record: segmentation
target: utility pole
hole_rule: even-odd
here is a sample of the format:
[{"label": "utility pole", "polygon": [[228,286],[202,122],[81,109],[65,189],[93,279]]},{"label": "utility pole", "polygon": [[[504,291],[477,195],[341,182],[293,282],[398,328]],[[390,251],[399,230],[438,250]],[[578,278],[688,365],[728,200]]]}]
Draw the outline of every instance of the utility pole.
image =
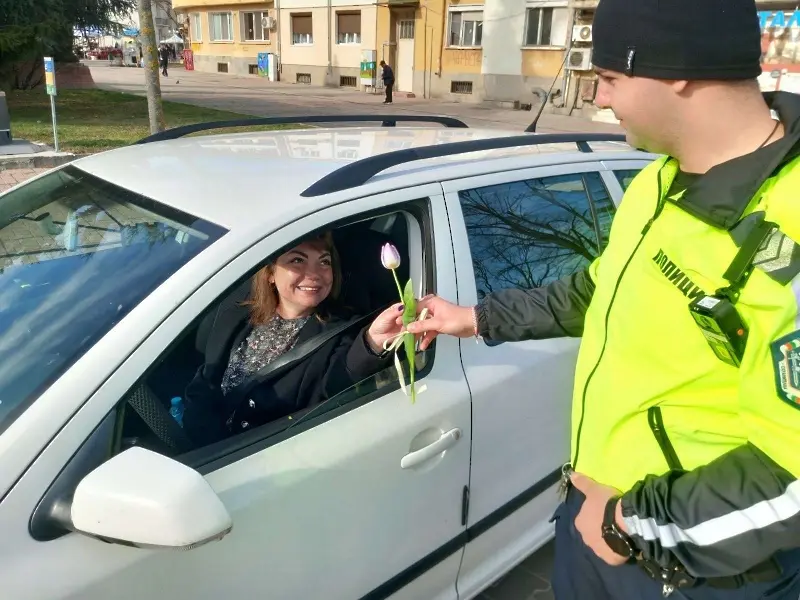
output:
[{"label": "utility pole", "polygon": [[156,44],[154,23],[151,0],[139,0],[139,7],[140,37],[142,46],[145,75],[146,92],[151,134],[162,131],[166,128],[161,97],[159,70],[159,59]]}]

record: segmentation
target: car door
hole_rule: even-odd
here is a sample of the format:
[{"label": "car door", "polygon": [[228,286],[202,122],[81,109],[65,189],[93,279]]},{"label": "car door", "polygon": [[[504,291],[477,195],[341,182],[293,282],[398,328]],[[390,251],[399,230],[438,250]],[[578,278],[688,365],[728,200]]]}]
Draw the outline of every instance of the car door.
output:
[{"label": "car door", "polygon": [[[569,460],[569,420],[575,360],[579,339],[564,339],[507,343],[475,343],[474,339],[461,341],[461,357],[473,399],[473,445],[467,544],[458,583],[460,596],[469,598],[547,541],[553,533],[549,520],[559,500],[555,490],[562,465]],[[508,288],[529,288],[541,286],[588,266],[606,244],[615,204],[604,178],[608,177],[600,163],[591,162],[486,175],[447,183],[445,189],[457,261],[459,303],[472,306],[486,294]]]},{"label": "car door", "polygon": [[[622,194],[626,191],[631,182],[638,173],[650,163],[652,159],[617,159],[603,161],[604,168],[608,170],[604,172],[608,186],[615,198],[619,197],[621,201]],[[645,155],[655,158],[655,155]]]},{"label": "car door", "polygon": [[5,595],[16,600],[81,600],[186,598],[216,600],[223,598],[316,599],[392,598],[453,600],[464,538],[463,499],[469,476],[471,424],[469,391],[460,362],[458,340],[444,337],[417,359],[421,369],[417,401],[413,405],[396,382],[350,390],[341,398],[329,400],[335,408],[300,420],[277,435],[237,445],[199,468],[232,517],[233,531],[221,540],[183,552],[135,548],[70,533],[45,541],[32,540],[29,522],[47,488],[69,474],[71,461],[83,444],[103,429],[100,424],[150,367],[195,319],[266,257],[317,229],[362,215],[396,211],[409,219],[409,258],[414,289],[454,296],[456,284],[453,250],[441,187],[437,185],[393,192],[340,204],[283,227],[230,263],[174,311],[95,392],[39,456],[0,504],[0,571]]}]

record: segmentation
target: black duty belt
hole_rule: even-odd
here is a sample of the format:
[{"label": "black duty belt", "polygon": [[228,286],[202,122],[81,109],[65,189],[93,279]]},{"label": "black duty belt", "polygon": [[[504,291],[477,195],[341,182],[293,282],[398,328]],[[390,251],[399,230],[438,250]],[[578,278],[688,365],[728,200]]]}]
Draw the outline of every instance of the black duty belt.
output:
[{"label": "black duty belt", "polygon": [[696,578],[689,574],[681,564],[677,563],[666,569],[655,561],[640,558],[635,561],[647,575],[662,585],[662,595],[667,598],[677,589],[689,588],[704,585],[721,589],[736,589],[752,583],[762,583],[776,580],[782,575],[782,569],[774,558],[765,561],[743,573],[731,576],[711,578]]}]

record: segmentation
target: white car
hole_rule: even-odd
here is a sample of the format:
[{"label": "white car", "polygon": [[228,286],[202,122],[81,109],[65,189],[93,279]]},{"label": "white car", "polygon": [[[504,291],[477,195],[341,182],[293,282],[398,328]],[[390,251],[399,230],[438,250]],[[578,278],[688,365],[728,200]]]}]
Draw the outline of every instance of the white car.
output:
[{"label": "white car", "polygon": [[374,126],[307,129],[181,137],[173,131],[163,139],[82,158],[0,195],[0,598],[12,600],[269,599],[286,600],[471,599],[550,539],[561,465],[568,460],[571,387],[578,339],[488,344],[442,336],[418,358],[417,402],[402,391],[394,366],[315,408],[202,448],[188,446],[168,411],[203,361],[214,311],[247,288],[250,276],[271,257],[313,231],[333,228],[345,273],[344,296],[365,315],[398,299],[391,273],[381,267],[379,247],[391,240],[402,252],[401,281],[410,276],[418,296],[433,292],[464,305],[474,304],[487,292],[511,286],[538,286],[585,267],[603,248],[615,208],[632,176],[653,159],[611,136],[568,134],[541,135],[459,128]]}]

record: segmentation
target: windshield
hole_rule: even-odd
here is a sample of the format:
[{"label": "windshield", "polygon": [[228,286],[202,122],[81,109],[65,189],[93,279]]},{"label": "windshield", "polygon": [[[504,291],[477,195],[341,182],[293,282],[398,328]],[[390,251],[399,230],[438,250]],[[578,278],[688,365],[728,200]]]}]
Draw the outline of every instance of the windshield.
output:
[{"label": "windshield", "polygon": [[0,433],[75,362],[152,291],[196,255],[222,236],[227,230],[111,184],[70,165],[23,186],[0,197]]}]

